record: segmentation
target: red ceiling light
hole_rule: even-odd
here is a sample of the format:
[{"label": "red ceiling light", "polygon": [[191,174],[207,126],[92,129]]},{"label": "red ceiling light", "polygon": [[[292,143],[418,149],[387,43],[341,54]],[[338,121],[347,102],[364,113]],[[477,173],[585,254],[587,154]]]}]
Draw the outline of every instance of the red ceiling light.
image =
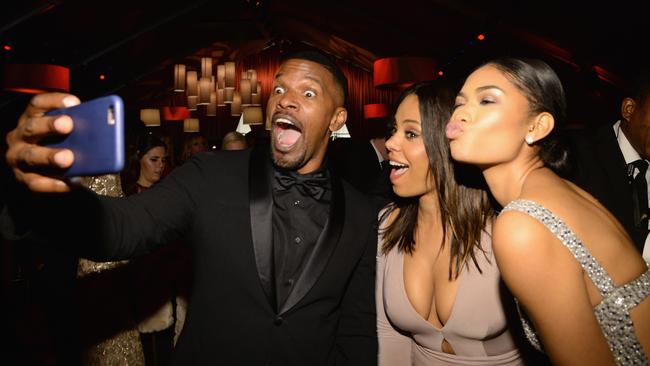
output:
[{"label": "red ceiling light", "polygon": [[12,49],[13,48],[9,45],[5,44],[3,47],[4,50],[7,51],[11,51]]},{"label": "red ceiling light", "polygon": [[68,68],[62,66],[47,64],[6,64],[1,66],[0,75],[0,87],[4,90],[16,92],[34,94],[52,91],[58,91],[69,92],[70,73]]},{"label": "red ceiling light", "polygon": [[105,78],[106,78],[104,74],[100,74],[99,77],[100,80],[105,80]]},{"label": "red ceiling light", "polygon": [[186,107],[164,106],[166,107],[162,107],[162,119],[168,121],[179,121],[191,118],[190,117],[190,110]]},{"label": "red ceiling light", "polygon": [[477,37],[477,38],[479,41],[483,41],[485,39],[485,35],[483,34],[479,34]]},{"label": "red ceiling light", "polygon": [[388,106],[385,104],[365,104],[364,107],[364,119],[384,118],[388,116]]},{"label": "red ceiling light", "polygon": [[433,71],[436,67],[436,63],[433,59],[424,57],[390,57],[388,58],[379,59],[374,62],[374,73],[373,71],[374,86],[378,88],[402,88],[419,81],[432,80]]},{"label": "red ceiling light", "polygon": [[619,76],[612,72],[598,65],[594,65],[593,70],[595,71],[596,75],[599,79],[621,88],[625,88],[625,83]]}]

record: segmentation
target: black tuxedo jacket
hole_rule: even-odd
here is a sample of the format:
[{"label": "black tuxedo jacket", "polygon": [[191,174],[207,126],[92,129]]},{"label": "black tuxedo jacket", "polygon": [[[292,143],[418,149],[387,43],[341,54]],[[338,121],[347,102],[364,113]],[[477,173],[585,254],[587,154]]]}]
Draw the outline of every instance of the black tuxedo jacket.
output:
[{"label": "black tuxedo jacket", "polygon": [[69,198],[54,197],[60,207],[75,207],[75,211],[56,217],[43,215],[52,233],[72,219],[82,223],[66,235],[69,242],[74,240],[90,259],[110,260],[128,258],[154,250],[158,246],[182,237],[192,248],[194,281],[185,326],[174,353],[174,364],[183,365],[376,365],[377,350],[374,281],[377,236],[376,213],[365,197],[350,186],[334,177],[330,217],[304,269],[282,307],[276,310],[271,302],[273,257],[271,223],[272,201],[272,168],[268,152],[259,149],[200,154],[176,169],[157,185],[139,194],[120,199],[93,196],[86,191],[77,191],[72,194],[78,202],[71,204]]},{"label": "black tuxedo jacket", "polygon": [[614,129],[610,123],[600,127],[590,134],[576,134],[573,138],[571,155],[572,175],[570,179],[579,186],[587,191],[597,199],[619,220],[633,240],[637,248],[642,251],[646,237],[644,230],[636,229],[633,217],[633,196],[631,187],[628,181],[627,166],[617,141]]}]

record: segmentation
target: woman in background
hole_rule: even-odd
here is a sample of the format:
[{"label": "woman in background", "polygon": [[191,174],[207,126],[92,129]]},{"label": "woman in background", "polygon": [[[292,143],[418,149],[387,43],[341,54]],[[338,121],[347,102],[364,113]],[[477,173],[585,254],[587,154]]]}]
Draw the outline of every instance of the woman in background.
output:
[{"label": "woman in background", "polygon": [[482,187],[479,172],[470,167],[454,166],[449,155],[444,129],[453,105],[453,93],[448,89],[433,83],[419,83],[404,91],[398,102],[392,135],[386,142],[391,168],[390,180],[397,200],[385,208],[380,216],[380,225],[376,296],[379,346],[379,366],[468,365],[522,365],[523,361],[510,332],[504,307],[512,302],[512,298],[502,298],[500,292],[500,276],[493,257],[489,231],[493,215],[486,191]]},{"label": "woman in background", "polygon": [[[173,348],[183,326],[186,312],[190,257],[187,249],[180,242],[168,245],[160,250],[133,261],[137,274],[136,308],[139,321],[138,326],[147,365],[168,365]],[[127,195],[139,193],[154,186],[161,179],[167,160],[165,143],[153,134],[147,134],[142,137],[129,167],[130,176],[137,178],[126,184]]]},{"label": "woman in background", "polygon": [[567,156],[555,138],[564,117],[565,100],[561,82],[553,70],[543,61],[507,58],[490,61],[469,75],[456,99],[455,110],[446,130],[454,160],[475,165],[480,168],[493,195],[503,209],[494,226],[493,241],[497,262],[506,283],[532,321],[532,328],[522,316],[530,340],[547,353],[555,365],[647,365],[650,352],[650,271],[619,222],[593,197],[573,184],[559,177],[554,171],[562,168]]},{"label": "woman in background", "polygon": [[137,150],[131,159],[126,171],[126,176],[124,180],[124,191],[127,196],[134,194],[139,193],[157,183],[161,178],[167,162],[166,147],[165,143],[153,134],[147,134],[138,142]]},{"label": "woman in background", "polygon": [[[102,262],[96,262],[81,258],[78,263],[77,272],[77,296],[79,315],[80,337],[82,344],[82,365],[87,366],[120,365],[144,365],[144,357],[142,345],[136,325],[136,316],[134,312],[133,275],[133,268],[128,261]],[[110,174],[109,175],[82,177],[81,184],[87,188],[98,194],[111,197],[123,197],[119,174]]]},{"label": "woman in background", "polygon": [[205,136],[204,136],[199,133],[191,133],[185,137],[183,148],[180,158],[179,165],[187,161],[192,156],[197,153],[207,151],[208,149],[208,141]]}]

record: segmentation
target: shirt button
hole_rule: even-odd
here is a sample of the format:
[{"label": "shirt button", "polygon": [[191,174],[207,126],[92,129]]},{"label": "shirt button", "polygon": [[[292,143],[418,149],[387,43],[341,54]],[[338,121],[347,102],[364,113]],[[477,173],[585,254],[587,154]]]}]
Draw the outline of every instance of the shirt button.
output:
[{"label": "shirt button", "polygon": [[293,202],[294,206],[298,206],[301,202],[300,200],[297,200]]},{"label": "shirt button", "polygon": [[286,281],[285,284],[287,287],[291,287],[292,286],[294,282],[293,279],[290,279]]},{"label": "shirt button", "polygon": [[280,316],[277,316],[274,320],[274,325],[279,326],[282,324],[283,320],[284,319]]},{"label": "shirt button", "polygon": [[302,240],[300,237],[295,237],[294,241],[296,244],[300,244]]}]

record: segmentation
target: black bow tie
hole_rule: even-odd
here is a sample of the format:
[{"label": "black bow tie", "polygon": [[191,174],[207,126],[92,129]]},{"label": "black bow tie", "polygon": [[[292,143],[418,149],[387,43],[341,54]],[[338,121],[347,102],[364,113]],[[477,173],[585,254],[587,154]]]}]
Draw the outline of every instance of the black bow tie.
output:
[{"label": "black bow tie", "polygon": [[294,171],[276,170],[275,173],[275,181],[274,188],[279,191],[290,189],[291,187],[295,187],[299,192],[306,196],[310,196],[317,200],[321,200],[329,188],[329,176],[325,170],[319,171],[315,173],[307,174],[300,174]]}]

